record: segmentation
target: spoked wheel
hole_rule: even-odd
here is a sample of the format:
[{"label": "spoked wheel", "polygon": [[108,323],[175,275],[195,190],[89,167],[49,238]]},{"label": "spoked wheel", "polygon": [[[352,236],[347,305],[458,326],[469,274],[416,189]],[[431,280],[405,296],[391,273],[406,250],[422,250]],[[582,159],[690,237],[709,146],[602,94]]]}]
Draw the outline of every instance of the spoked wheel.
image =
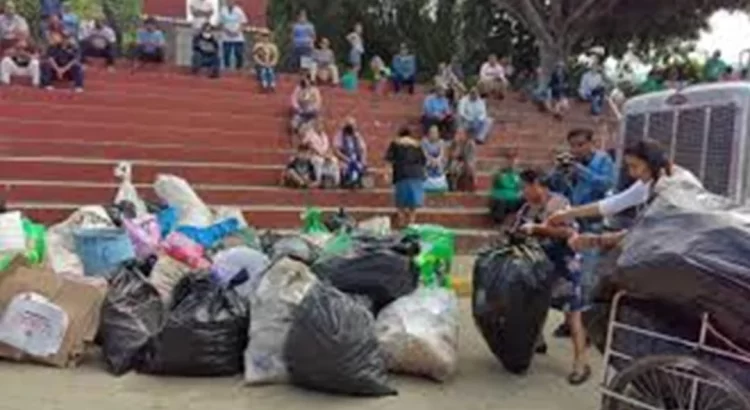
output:
[{"label": "spoked wheel", "polygon": [[620,397],[604,396],[602,410],[750,410],[750,398],[747,391],[740,385],[711,366],[691,357],[683,356],[650,356],[636,361],[617,374],[608,386],[609,390]]}]

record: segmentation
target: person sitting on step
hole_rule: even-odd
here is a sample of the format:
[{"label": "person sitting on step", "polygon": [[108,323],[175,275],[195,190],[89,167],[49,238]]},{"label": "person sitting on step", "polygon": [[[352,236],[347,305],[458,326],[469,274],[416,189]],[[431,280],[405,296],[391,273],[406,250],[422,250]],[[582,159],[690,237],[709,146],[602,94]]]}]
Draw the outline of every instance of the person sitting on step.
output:
[{"label": "person sitting on step", "polygon": [[59,43],[50,46],[47,51],[46,61],[41,66],[41,85],[49,90],[53,89],[53,83],[62,81],[69,82],[73,82],[75,92],[83,92],[84,74],[80,58],[80,52],[73,38],[68,36]]},{"label": "person sitting on step", "polygon": [[338,66],[336,64],[336,60],[335,55],[330,45],[330,41],[326,38],[322,38],[319,43],[319,47],[313,53],[313,63],[310,70],[311,77],[315,82],[322,83],[330,83],[334,85],[338,85],[340,79]]},{"label": "person sitting on step", "polygon": [[165,62],[165,48],[166,42],[164,34],[158,27],[156,20],[152,17],[148,17],[144,22],[144,26],[138,30],[136,43],[134,51],[134,59],[133,69],[135,70],[145,63],[152,64],[161,64]]},{"label": "person sitting on step", "polygon": [[340,182],[340,176],[338,163],[337,159],[331,149],[330,141],[328,136],[325,132],[319,118],[305,124],[300,131],[301,139],[301,144],[308,145],[311,149],[311,160],[315,169],[316,175],[316,180],[319,181],[322,188],[334,188],[339,186]]},{"label": "person sitting on step", "polygon": [[103,58],[109,70],[113,70],[115,62],[116,35],[113,29],[106,24],[105,20],[101,17],[97,17],[94,22],[92,27],[82,30],[81,38],[82,58],[82,63],[87,64],[89,58]]},{"label": "person sitting on step", "polygon": [[290,160],[282,174],[282,185],[293,188],[314,188],[319,186],[319,182],[316,178],[316,174],[315,169],[311,160],[311,147],[307,144],[301,144],[294,156]]},{"label": "person sitting on step", "polygon": [[455,121],[454,114],[443,88],[436,87],[425,99],[423,105],[423,113],[422,120],[423,132],[426,134],[432,126],[437,126],[440,131],[441,137],[446,140],[451,140],[455,133]]},{"label": "person sitting on step", "polygon": [[447,173],[449,188],[452,191],[465,192],[474,192],[476,188],[475,186],[476,164],[476,144],[473,138],[465,130],[458,133],[457,137],[451,144],[448,150],[448,158]]},{"label": "person sitting on step", "polygon": [[358,131],[356,125],[354,118],[348,117],[340,133],[334,138],[333,151],[341,164],[341,178],[342,186],[349,188],[363,188],[363,179],[367,171],[367,147],[364,139]]},{"label": "person sitting on step", "polygon": [[203,69],[207,69],[210,78],[218,78],[220,74],[221,64],[220,58],[219,43],[214,33],[213,27],[208,23],[203,25],[202,30],[194,35],[192,43],[192,73],[196,75]]},{"label": "person sitting on step", "polygon": [[426,164],[425,169],[426,173],[424,183],[424,190],[428,192],[446,192],[448,189],[448,183],[446,173],[447,154],[445,142],[440,137],[440,133],[437,126],[433,125],[429,129],[425,137],[422,139],[421,144],[426,160]]},{"label": "person sitting on step", "polygon": [[22,16],[16,12],[16,4],[12,1],[7,1],[4,6],[2,15],[0,13],[0,53],[13,46],[18,41],[23,39],[26,40],[30,38],[29,26],[27,20]]},{"label": "person sitting on step", "polygon": [[15,45],[8,50],[0,63],[0,82],[4,85],[10,85],[12,76],[17,76],[30,77],[32,85],[36,87],[40,86],[40,63],[36,49],[32,44],[25,40],[19,40]]},{"label": "person sitting on step", "polygon": [[308,122],[317,118],[319,114],[322,104],[322,97],[319,89],[311,83],[310,78],[306,75],[301,78],[298,86],[295,89],[291,97],[292,118],[291,127],[293,133],[298,133],[301,127]]},{"label": "person sitting on step", "polygon": [[493,126],[493,120],[488,115],[486,101],[480,95],[478,90],[475,86],[469,93],[460,100],[458,108],[460,127],[467,132],[474,141],[479,144],[483,144],[486,140]]},{"label": "person sitting on step", "polygon": [[258,39],[253,48],[253,57],[255,64],[256,74],[263,90],[274,90],[276,86],[275,72],[275,68],[279,60],[279,54],[278,47],[271,41],[270,32],[266,29],[262,29],[258,34]]}]

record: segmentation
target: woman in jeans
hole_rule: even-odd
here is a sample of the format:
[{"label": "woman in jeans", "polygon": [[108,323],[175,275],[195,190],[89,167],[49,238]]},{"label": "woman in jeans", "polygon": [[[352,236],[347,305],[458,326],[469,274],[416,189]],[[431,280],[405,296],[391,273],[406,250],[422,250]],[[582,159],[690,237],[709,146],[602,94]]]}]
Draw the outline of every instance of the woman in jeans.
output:
[{"label": "woman in jeans", "polygon": [[427,161],[419,140],[414,137],[408,127],[403,127],[399,132],[397,137],[390,143],[386,153],[385,159],[391,166],[395,205],[397,209],[397,218],[396,225],[401,228],[415,223],[417,210],[424,205],[424,184],[425,168]]},{"label": "woman in jeans", "polygon": [[422,140],[421,144],[427,160],[426,169],[426,178],[424,184],[426,192],[444,192],[448,190],[448,184],[446,176],[446,154],[445,143],[440,137],[440,133],[437,126],[432,126],[429,129],[426,137]]},{"label": "woman in jeans", "polygon": [[334,152],[341,164],[341,182],[343,187],[350,188],[362,188],[362,179],[366,173],[367,149],[365,141],[356,128],[356,124],[353,118],[348,118],[342,130],[334,139]]}]

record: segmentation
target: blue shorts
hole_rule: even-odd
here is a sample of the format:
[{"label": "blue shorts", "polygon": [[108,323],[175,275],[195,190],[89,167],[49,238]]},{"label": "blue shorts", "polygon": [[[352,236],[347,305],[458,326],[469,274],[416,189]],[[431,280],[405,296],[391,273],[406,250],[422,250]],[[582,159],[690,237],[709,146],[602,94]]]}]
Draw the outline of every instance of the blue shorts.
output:
[{"label": "blue shorts", "polygon": [[396,207],[400,209],[415,209],[423,206],[425,193],[424,188],[424,181],[421,179],[406,179],[395,183],[394,188],[394,198]]}]

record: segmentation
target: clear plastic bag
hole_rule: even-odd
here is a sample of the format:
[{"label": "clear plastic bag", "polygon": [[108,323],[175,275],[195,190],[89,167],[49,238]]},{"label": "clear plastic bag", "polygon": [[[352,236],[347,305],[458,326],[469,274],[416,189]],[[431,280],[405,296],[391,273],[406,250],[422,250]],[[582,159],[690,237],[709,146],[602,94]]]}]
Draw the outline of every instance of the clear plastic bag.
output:
[{"label": "clear plastic bag", "polygon": [[413,293],[397,300],[383,309],[377,317],[376,326],[376,333],[381,347],[384,352],[389,370],[399,373],[425,376],[437,381],[446,381],[456,373],[458,361],[459,311],[458,300],[454,292],[441,288],[421,288]]}]

